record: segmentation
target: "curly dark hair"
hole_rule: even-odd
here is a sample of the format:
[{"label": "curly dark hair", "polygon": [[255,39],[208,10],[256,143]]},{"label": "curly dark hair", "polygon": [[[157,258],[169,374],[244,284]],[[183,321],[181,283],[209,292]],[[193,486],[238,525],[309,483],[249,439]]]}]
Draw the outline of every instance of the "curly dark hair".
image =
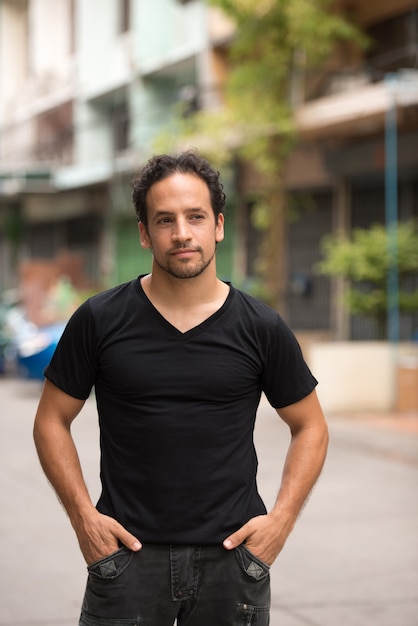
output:
[{"label": "curly dark hair", "polygon": [[188,173],[197,175],[206,183],[209,189],[212,207],[216,222],[220,213],[224,212],[226,197],[219,179],[220,173],[213,168],[205,159],[193,151],[188,151],[175,155],[162,154],[153,156],[140,170],[132,182],[132,197],[138,221],[147,226],[147,217],[146,196],[152,185],[176,173]]}]

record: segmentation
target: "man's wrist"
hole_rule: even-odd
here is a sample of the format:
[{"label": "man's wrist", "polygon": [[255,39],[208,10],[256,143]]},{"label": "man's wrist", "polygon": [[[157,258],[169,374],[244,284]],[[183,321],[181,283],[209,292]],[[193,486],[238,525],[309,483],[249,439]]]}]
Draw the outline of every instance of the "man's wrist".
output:
[{"label": "man's wrist", "polygon": [[280,503],[275,505],[273,509],[269,513],[269,515],[274,522],[281,526],[289,526],[291,530],[295,524],[298,517],[298,512],[295,512],[294,507],[285,506]]}]

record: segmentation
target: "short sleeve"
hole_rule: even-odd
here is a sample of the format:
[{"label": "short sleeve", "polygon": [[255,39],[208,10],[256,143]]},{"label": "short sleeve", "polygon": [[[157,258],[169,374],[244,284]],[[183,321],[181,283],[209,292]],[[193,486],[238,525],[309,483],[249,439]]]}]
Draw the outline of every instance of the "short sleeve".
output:
[{"label": "short sleeve", "polygon": [[44,372],[46,378],[66,393],[78,399],[87,399],[95,383],[97,367],[97,344],[94,320],[92,315],[89,301],[86,301],[77,309],[68,322],[61,337],[51,360]]},{"label": "short sleeve", "polygon": [[276,323],[271,326],[268,337],[268,342],[262,386],[265,394],[271,405],[275,408],[285,407],[301,400],[312,392],[318,383],[305,361],[299,344],[294,334],[281,317],[277,314]]}]

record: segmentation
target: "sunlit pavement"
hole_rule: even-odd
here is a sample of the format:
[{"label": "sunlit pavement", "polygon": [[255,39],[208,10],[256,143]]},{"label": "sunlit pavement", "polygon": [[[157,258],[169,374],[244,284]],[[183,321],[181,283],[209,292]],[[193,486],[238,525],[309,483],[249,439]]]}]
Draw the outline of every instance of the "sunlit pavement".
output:
[{"label": "sunlit pavement", "polygon": [[[272,568],[272,603],[271,626],[418,626],[418,413],[391,415],[328,416],[331,435],[331,442],[326,467],[284,550]],[[0,626],[76,626],[85,583],[85,567],[69,522],[40,469],[32,441],[32,422],[40,391],[40,383],[0,378],[0,543],[2,563],[0,578]],[[260,407],[256,436],[259,459],[259,488],[268,505],[273,502],[289,437],[286,427],[277,419],[273,410],[263,401]],[[94,500],[99,493],[97,424],[94,401],[90,399],[73,429],[78,445],[86,479]]]}]

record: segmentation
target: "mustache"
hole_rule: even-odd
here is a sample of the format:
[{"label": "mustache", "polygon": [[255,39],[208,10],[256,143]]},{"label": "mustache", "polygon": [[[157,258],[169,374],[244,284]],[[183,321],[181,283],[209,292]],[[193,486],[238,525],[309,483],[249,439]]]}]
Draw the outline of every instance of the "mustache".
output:
[{"label": "mustache", "polygon": [[192,246],[185,244],[179,244],[169,249],[168,253],[170,254],[176,252],[180,250],[187,250],[197,252],[202,252],[202,248],[199,246]]}]

